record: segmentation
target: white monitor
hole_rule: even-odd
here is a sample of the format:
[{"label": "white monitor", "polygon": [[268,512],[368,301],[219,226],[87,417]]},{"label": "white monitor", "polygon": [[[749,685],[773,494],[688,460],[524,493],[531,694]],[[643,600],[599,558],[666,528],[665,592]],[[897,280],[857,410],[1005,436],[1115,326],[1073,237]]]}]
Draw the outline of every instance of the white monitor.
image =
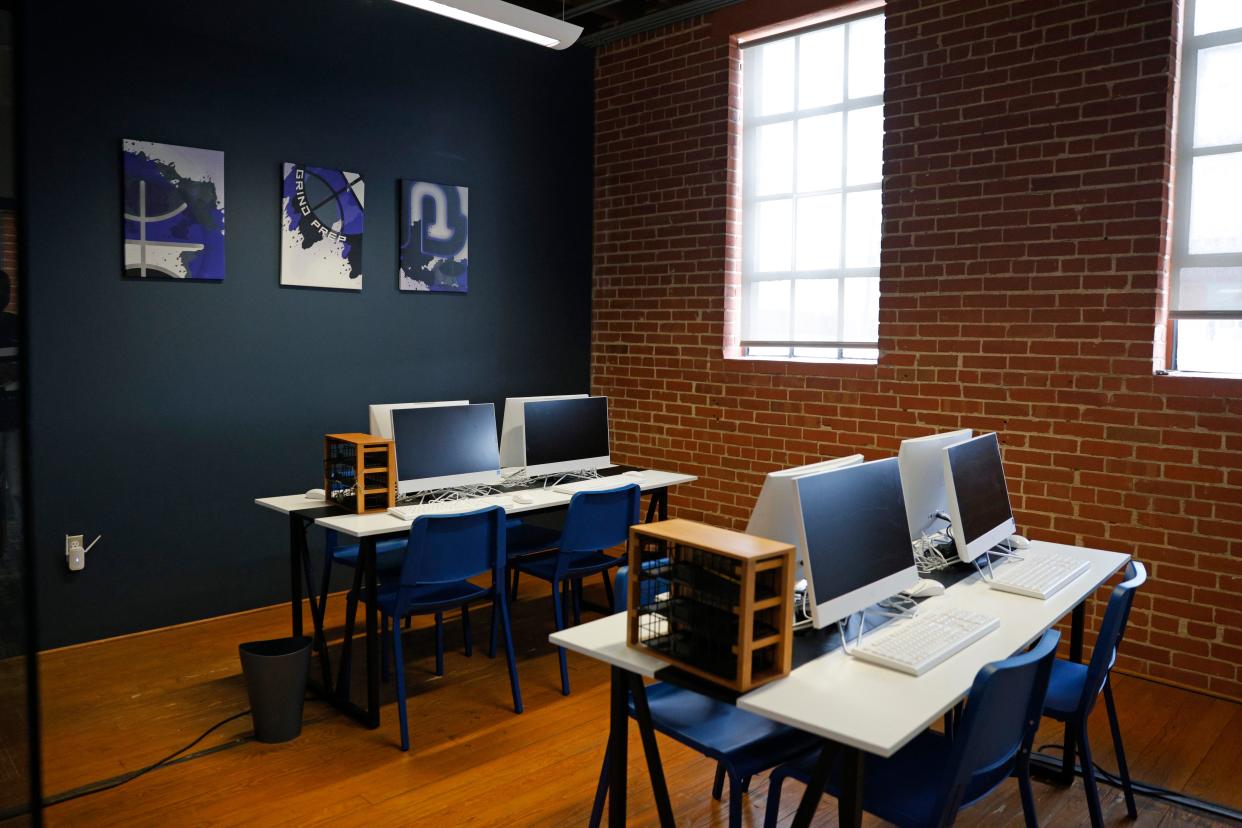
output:
[{"label": "white monitor", "polygon": [[1011,510],[998,439],[994,432],[943,449],[943,473],[953,527],[953,535],[959,558],[963,561],[970,562],[1013,534],[1016,529]]},{"label": "white monitor", "polygon": [[523,468],[527,465],[525,441],[524,410],[525,402],[538,401],[587,398],[585,394],[516,397],[506,398],[500,440],[500,457],[502,468]]},{"label": "white monitor", "polygon": [[848,456],[772,472],[767,475],[747,526],[746,533],[794,545],[796,549],[796,565],[795,580],[803,578],[805,551],[798,525],[797,493],[794,484],[794,478],[859,464],[864,461],[861,453]]},{"label": "white monitor", "polygon": [[815,628],[822,628],[914,585],[919,579],[908,536],[905,510],[897,458],[888,458],[794,478],[802,546],[806,550],[808,593]]},{"label": "white monitor", "polygon": [[973,433],[969,428],[955,431],[908,439],[902,442],[898,454],[901,481],[906,507],[910,537],[912,541],[944,527],[947,523],[937,515],[947,515],[948,506],[943,467],[943,449],[970,439]]},{"label": "white monitor", "polygon": [[596,469],[611,465],[607,397],[581,397],[567,399],[528,401],[523,404],[524,432],[524,448],[527,473],[532,476],[553,475]]},{"label": "white monitor", "polygon": [[399,494],[462,486],[500,483],[500,469],[494,404],[486,403],[451,406],[428,406],[393,409],[392,416]]},{"label": "white monitor", "polygon": [[453,401],[413,402],[390,404],[369,404],[369,433],[389,439],[393,439],[392,416],[392,410],[411,408],[469,405],[469,400],[457,400]]}]

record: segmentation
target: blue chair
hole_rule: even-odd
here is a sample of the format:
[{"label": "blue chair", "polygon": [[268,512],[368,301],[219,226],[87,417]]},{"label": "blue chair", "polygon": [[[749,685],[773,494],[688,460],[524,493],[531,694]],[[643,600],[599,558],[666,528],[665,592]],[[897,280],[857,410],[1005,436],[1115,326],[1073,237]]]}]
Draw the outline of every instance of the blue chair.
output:
[{"label": "blue chair", "polygon": [[1126,569],[1126,580],[1115,587],[1110,596],[1090,662],[1083,664],[1057,659],[1053,665],[1043,715],[1065,723],[1075,734],[1081,762],[1091,824],[1098,827],[1103,823],[1098,791],[1088,737],[1088,719],[1100,694],[1104,697],[1128,815],[1132,819],[1138,817],[1109,678],[1119,645],[1124,635],[1136,590],[1146,581],[1147,573],[1143,564],[1131,560]]},{"label": "blue chair", "polygon": [[[465,608],[470,603],[489,599],[493,605],[489,657],[495,654],[497,618],[503,633],[515,713],[521,713],[523,709],[513,647],[505,586],[505,512],[497,506],[462,514],[421,516],[411,526],[405,555],[397,582],[380,588],[376,597],[384,638],[391,638],[395,668],[402,750],[408,750],[409,743],[402,641],[396,620],[416,614],[439,614],[448,609],[462,607],[464,623],[468,624]],[[492,576],[490,585],[481,586],[467,580],[487,572]]]},{"label": "blue chair", "polygon": [[[985,797],[1011,774],[1017,775],[1026,825],[1035,828],[1037,822],[1029,774],[1029,755],[1040,717],[1060,633],[1050,629],[1030,651],[983,667],[976,676],[963,713],[952,738],[927,730],[888,759],[865,756],[862,805],[865,811],[902,826],[950,826],[959,810]],[[788,776],[807,782],[813,771],[818,752],[812,751],[772,772],[766,808],[765,827],[774,828],[779,814],[781,785]],[[836,768],[824,790],[838,796],[842,785],[840,769]]]},{"label": "blue chair", "polygon": [[[615,557],[605,554],[603,550],[628,542],[629,527],[639,522],[640,487],[633,483],[613,489],[577,492],[572,496],[559,542],[555,554],[539,557],[517,558],[511,563],[515,574],[510,596],[515,596],[519,572],[551,582],[556,630],[563,630],[566,624],[565,613],[569,608],[569,594],[572,586],[575,622],[580,620],[581,579],[590,575],[602,574],[609,605],[613,603],[612,587],[607,570],[625,563],[625,555]],[[570,693],[565,650],[558,647],[563,695]]]},{"label": "blue chair", "polygon": [[[648,706],[654,729],[716,761],[717,765],[712,795],[718,802],[722,799],[724,777],[729,778],[729,828],[740,828],[742,821],[742,796],[748,790],[751,777],[807,751],[820,742],[817,737],[739,709],[734,705],[673,684],[657,682],[647,687]],[[627,592],[628,567],[622,567],[616,575],[616,609],[624,611]],[[592,825],[598,824],[603,808],[602,784],[593,810]],[[634,703],[631,699],[630,716],[636,716]],[[644,587],[653,585],[651,581],[644,581]]]}]

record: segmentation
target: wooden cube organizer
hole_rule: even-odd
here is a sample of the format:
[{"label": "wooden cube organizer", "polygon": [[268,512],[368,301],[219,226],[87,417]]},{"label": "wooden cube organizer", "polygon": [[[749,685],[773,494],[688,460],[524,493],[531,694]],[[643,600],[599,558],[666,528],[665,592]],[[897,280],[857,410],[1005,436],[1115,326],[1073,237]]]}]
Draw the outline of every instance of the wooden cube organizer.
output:
[{"label": "wooden cube organizer", "polygon": [[394,441],[373,435],[360,433],[325,434],[324,445],[324,498],[359,514],[385,511],[395,505],[397,480]]},{"label": "wooden cube organizer", "polygon": [[688,672],[742,693],[787,674],[791,668],[795,554],[791,545],[686,520],[677,519],[632,526],[629,546],[628,643]]}]

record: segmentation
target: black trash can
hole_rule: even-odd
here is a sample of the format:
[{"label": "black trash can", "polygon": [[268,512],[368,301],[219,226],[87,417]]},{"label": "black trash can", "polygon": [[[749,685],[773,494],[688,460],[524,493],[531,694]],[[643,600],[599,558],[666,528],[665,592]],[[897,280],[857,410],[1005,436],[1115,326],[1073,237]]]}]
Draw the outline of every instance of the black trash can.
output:
[{"label": "black trash can", "polygon": [[305,690],[309,670],[311,641],[310,637],[293,637],[250,642],[239,644],[239,652],[250,704],[256,740],[265,743],[277,743],[292,740],[300,734]]}]

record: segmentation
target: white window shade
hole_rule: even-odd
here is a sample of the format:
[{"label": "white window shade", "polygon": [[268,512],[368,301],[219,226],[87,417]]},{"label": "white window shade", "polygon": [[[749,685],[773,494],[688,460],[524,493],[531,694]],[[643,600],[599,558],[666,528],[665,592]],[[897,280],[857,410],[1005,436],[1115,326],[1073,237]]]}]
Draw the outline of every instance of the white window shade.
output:
[{"label": "white window shade", "polygon": [[742,293],[741,343],[749,356],[875,360],[877,356],[883,126],[884,21],[882,14],[871,12],[743,47]]}]

